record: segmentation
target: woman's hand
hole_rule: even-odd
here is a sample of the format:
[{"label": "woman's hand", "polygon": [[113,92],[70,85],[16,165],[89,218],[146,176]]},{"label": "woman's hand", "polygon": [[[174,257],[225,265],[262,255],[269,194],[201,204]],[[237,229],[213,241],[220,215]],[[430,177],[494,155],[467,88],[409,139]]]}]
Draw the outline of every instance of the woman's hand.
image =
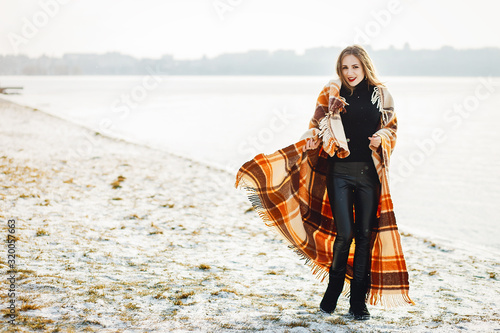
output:
[{"label": "woman's hand", "polygon": [[381,138],[377,135],[374,135],[368,138],[370,141],[370,146],[374,146],[372,147],[377,148],[380,146],[381,142]]},{"label": "woman's hand", "polygon": [[303,151],[305,152],[307,150],[313,150],[318,148],[320,144],[321,140],[320,139],[316,137],[315,139],[311,138],[307,139],[306,146],[305,146]]}]

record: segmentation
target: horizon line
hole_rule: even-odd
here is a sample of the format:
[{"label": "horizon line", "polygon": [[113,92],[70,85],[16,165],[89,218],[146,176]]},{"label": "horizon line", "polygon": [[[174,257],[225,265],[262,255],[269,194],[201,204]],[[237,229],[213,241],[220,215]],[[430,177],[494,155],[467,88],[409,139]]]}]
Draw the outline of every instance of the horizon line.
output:
[{"label": "horizon line", "polygon": [[[90,52],[66,52],[61,55],[50,55],[43,53],[37,56],[31,56],[23,53],[13,54],[12,53],[0,54],[1,57],[26,57],[32,59],[47,57],[45,58],[63,58],[64,56],[77,55],[95,55],[99,56],[112,54],[128,56],[137,59],[160,59],[167,56],[179,61],[185,61],[207,59],[213,59],[225,55],[239,55],[254,52],[266,52],[270,54],[282,51],[292,52],[298,56],[303,56],[308,50],[325,49],[335,48],[342,49],[342,46],[318,46],[316,47],[307,48],[302,51],[300,51],[293,49],[278,49],[274,50],[266,49],[250,49],[246,51],[235,51],[223,52],[213,56],[209,56],[204,54],[195,58],[191,58],[187,57],[183,58],[176,58],[173,54],[165,53],[158,56],[136,56],[118,51]],[[487,46],[476,48],[457,48],[453,46],[444,45],[439,48],[424,48],[414,49],[409,46],[407,43],[404,47],[396,47],[392,45],[388,47],[375,49],[370,45],[364,46],[368,51],[385,51],[389,50],[402,51],[408,51],[412,52],[417,51],[439,51],[443,50],[464,51],[493,50],[500,50],[500,47],[491,46]]]}]

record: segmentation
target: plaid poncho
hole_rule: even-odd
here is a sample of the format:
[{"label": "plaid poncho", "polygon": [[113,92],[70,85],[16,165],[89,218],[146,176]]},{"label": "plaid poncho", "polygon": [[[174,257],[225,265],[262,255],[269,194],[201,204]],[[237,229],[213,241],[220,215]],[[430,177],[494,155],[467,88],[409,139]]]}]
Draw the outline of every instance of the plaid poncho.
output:
[{"label": "plaid poncho", "polygon": [[[237,173],[235,186],[247,189],[250,200],[256,211],[267,225],[275,228],[306,261],[322,279],[327,275],[333,259],[333,246],[336,235],[336,229],[326,189],[326,179],[328,171],[327,157],[336,154],[341,158],[350,155],[339,112],[344,111],[345,101],[339,94],[341,84],[340,80],[332,80],[324,88],[318,98],[315,113],[310,123],[309,129],[298,142],[269,155],[260,154],[242,166]],[[414,303],[408,296],[409,285],[408,276],[390,194],[388,172],[390,157],[396,141],[397,120],[394,111],[392,97],[384,86],[375,87],[371,102],[378,105],[381,115],[380,129],[375,133],[382,138],[379,149],[372,147],[372,157],[378,173],[381,184],[381,192],[376,223],[372,230],[371,247],[371,280],[368,297],[369,304],[391,306]],[[322,145],[317,149],[303,152],[307,139],[316,136],[322,138]],[[350,249],[345,282],[350,283],[353,271],[354,241]]]}]

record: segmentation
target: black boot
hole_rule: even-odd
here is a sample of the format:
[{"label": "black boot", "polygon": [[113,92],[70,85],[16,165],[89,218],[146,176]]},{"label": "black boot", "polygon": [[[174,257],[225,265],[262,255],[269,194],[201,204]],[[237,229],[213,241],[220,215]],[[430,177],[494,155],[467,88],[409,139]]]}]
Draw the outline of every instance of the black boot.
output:
[{"label": "black boot", "polygon": [[353,280],[351,282],[351,288],[350,303],[349,314],[353,316],[357,320],[366,320],[370,319],[370,314],[366,306],[366,291],[367,293],[366,283],[360,283]]},{"label": "black boot", "polygon": [[320,308],[322,312],[329,313],[329,314],[333,313],[336,307],[338,299],[343,289],[344,282],[344,278],[330,278],[328,286],[326,290],[323,298],[320,304]]}]

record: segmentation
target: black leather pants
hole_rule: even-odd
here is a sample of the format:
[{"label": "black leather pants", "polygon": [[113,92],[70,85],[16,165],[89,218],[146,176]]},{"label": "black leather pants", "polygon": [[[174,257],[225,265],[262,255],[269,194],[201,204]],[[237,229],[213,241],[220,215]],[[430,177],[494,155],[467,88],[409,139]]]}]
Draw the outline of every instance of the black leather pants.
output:
[{"label": "black leather pants", "polygon": [[[370,270],[370,248],[371,228],[376,219],[378,205],[380,193],[380,183],[373,162],[332,162],[327,183],[327,190],[337,231],[337,236],[334,243],[334,256],[330,272],[330,279],[345,279],[347,261],[352,240],[355,238],[355,250],[353,270],[354,281],[362,284],[366,283]],[[353,205],[356,213],[353,216]]]}]

